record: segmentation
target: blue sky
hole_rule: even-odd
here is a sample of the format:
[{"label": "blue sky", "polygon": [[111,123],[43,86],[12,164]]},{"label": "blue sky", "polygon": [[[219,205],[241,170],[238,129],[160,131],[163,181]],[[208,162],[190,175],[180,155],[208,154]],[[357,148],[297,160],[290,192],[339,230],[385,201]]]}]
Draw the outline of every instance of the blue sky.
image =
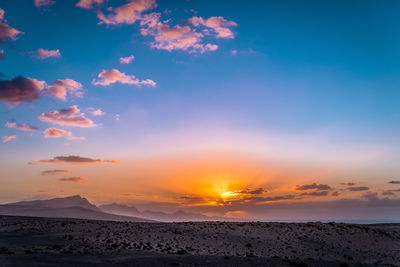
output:
[{"label": "blue sky", "polygon": [[[373,155],[356,166],[356,180],[380,185],[381,190],[387,190],[386,180],[399,174],[398,161],[400,108],[398,104],[400,80],[400,20],[398,15],[399,1],[257,1],[155,1],[152,7],[136,14],[139,18],[133,23],[109,23],[98,18],[99,12],[114,19],[107,7],[117,8],[135,1],[103,1],[86,9],[76,6],[78,1],[40,1],[35,5],[33,0],[20,1],[2,0],[0,8],[5,11],[3,23],[22,32],[15,38],[1,39],[0,48],[6,55],[0,62],[1,79],[5,81],[21,75],[51,84],[58,79],[71,79],[82,84],[82,96],[67,95],[65,100],[43,95],[30,103],[9,104],[3,97],[0,107],[0,120],[3,125],[11,120],[39,127],[39,131],[28,132],[6,127],[0,127],[0,134],[4,137],[16,135],[16,139],[1,144],[0,158],[9,165],[20,166],[29,174],[28,161],[64,155],[80,155],[97,158],[111,158],[127,160],[149,154],[171,158],[175,154],[191,156],[198,149],[198,143],[204,143],[203,153],[208,154],[215,150],[242,155],[254,154],[260,160],[274,159],[273,155],[264,156],[260,143],[277,144],[275,157],[289,165],[307,160],[307,164],[316,165],[322,160],[335,169],[338,163],[356,155]],[[153,32],[147,35],[142,34],[144,16],[158,12],[161,18],[158,23],[171,27],[188,25],[202,35],[200,45],[210,43],[219,47],[208,51],[156,48],[154,44],[160,29],[150,28]],[[75,127],[39,121],[39,114],[67,108],[76,104],[83,114],[95,123],[95,127]],[[151,79],[157,86],[114,83],[104,86],[92,84],[100,72],[114,69],[127,75],[134,75],[140,80]],[[214,28],[189,23],[192,17],[210,18],[219,17],[230,33],[220,38]],[[59,128],[85,140],[66,140],[67,135],[44,138],[43,130],[49,127]],[[59,50],[61,56],[40,59],[37,52],[40,48],[48,50]],[[37,193],[27,190],[20,193],[16,190],[3,199],[11,199],[19,194],[28,197]],[[134,60],[128,64],[120,64],[119,59],[134,54]],[[102,116],[91,115],[89,108],[101,109],[106,114]],[[352,170],[347,173],[341,169],[338,181],[354,174]],[[8,180],[14,175],[12,169],[5,171]],[[318,178],[311,176],[303,182],[312,182]],[[34,190],[38,190],[46,184],[43,180]],[[300,154],[287,148],[305,150]],[[335,180],[327,175],[326,183]],[[384,178],[382,185],[376,182]],[[300,145],[309,142],[309,147]],[[377,173],[371,174],[371,167]]]}]

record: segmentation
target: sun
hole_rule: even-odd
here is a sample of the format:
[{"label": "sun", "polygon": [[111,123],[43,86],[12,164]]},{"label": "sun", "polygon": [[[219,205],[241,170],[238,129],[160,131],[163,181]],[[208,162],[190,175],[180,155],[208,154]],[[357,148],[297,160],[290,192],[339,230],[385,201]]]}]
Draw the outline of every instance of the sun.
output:
[{"label": "sun", "polygon": [[223,199],[225,199],[235,197],[239,195],[239,193],[234,191],[226,191],[224,192],[223,192],[220,194]]}]

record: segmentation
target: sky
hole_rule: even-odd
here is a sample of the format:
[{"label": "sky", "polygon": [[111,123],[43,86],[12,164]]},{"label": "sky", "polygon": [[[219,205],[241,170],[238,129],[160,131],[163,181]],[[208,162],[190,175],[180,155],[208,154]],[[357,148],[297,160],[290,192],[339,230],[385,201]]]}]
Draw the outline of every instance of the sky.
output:
[{"label": "sky", "polygon": [[266,219],[375,219],[379,218],[400,219],[400,122],[399,90],[400,82],[400,22],[398,1],[288,1],[128,0],[1,0],[0,11],[0,203],[31,199],[42,199],[80,194],[96,204],[116,202],[159,211],[181,210],[235,218]]}]

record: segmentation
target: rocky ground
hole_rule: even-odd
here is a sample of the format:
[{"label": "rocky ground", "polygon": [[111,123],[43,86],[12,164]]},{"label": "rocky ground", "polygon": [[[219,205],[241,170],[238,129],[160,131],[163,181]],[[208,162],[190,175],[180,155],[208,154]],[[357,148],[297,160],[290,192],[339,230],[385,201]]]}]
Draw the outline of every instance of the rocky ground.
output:
[{"label": "rocky ground", "polygon": [[0,216],[0,266],[65,266],[108,265],[131,266],[361,266],[365,265],[392,266],[400,266],[400,224],[360,225],[336,223],[313,223],[207,222],[165,223],[140,223],[48,218]]}]

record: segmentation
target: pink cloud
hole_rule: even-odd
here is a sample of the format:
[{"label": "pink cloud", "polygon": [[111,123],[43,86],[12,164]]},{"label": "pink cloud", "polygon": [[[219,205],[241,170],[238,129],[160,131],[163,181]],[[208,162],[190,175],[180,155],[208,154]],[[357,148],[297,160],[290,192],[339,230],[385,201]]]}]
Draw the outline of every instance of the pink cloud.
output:
[{"label": "pink cloud", "polygon": [[61,57],[61,53],[60,53],[59,49],[53,50],[49,50],[41,48],[39,48],[37,52],[37,54],[38,58],[42,59],[46,59],[52,57],[57,57],[55,58]]},{"label": "pink cloud", "polygon": [[120,6],[116,8],[111,8],[107,9],[114,14],[104,15],[100,10],[98,13],[98,18],[102,21],[99,23],[103,23],[109,25],[116,25],[125,23],[126,24],[132,24],[141,19],[143,11],[149,10],[157,6],[154,0],[131,0],[130,2],[124,5]]},{"label": "pink cloud", "polygon": [[61,137],[72,136],[72,134],[71,132],[56,128],[48,128],[44,130],[45,138],[56,138]]},{"label": "pink cloud", "polygon": [[34,0],[34,5],[37,7],[39,7],[51,5],[55,4],[55,1],[51,0]]},{"label": "pink cloud", "polygon": [[26,124],[18,124],[14,122],[6,122],[5,127],[15,129],[22,131],[36,131],[40,129],[38,127]]},{"label": "pink cloud", "polygon": [[131,55],[128,57],[121,57],[120,59],[120,63],[123,64],[127,64],[131,63],[134,59],[134,57],[135,56]]},{"label": "pink cloud", "polygon": [[79,1],[76,5],[76,6],[81,8],[84,9],[91,9],[96,3],[96,5],[100,5],[106,1],[108,0],[79,0]]},{"label": "pink cloud", "polygon": [[82,96],[82,84],[71,79],[67,78],[68,79],[59,79],[54,82],[45,88],[44,93],[45,94],[50,96],[54,98],[57,98],[62,100],[66,100],[67,93],[78,97]]},{"label": "pink cloud", "polygon": [[3,136],[2,138],[2,142],[5,143],[11,142],[14,143],[16,142],[16,135],[11,135],[13,136]]},{"label": "pink cloud", "polygon": [[101,116],[107,114],[100,109],[89,108],[89,111],[92,115],[97,116]]},{"label": "pink cloud", "polygon": [[36,79],[22,77],[21,75],[10,80],[0,80],[0,100],[13,105],[17,105],[23,102],[31,102],[40,98],[41,93],[44,88],[46,84],[44,81],[40,81]]},{"label": "pink cloud", "polygon": [[5,11],[4,10],[0,8],[0,43],[2,43],[4,42],[8,39],[12,40],[16,40],[17,39],[19,34],[22,34],[22,32],[13,28],[8,25],[6,20],[4,18]]},{"label": "pink cloud", "polygon": [[45,122],[51,122],[60,125],[64,126],[87,127],[93,127],[97,125],[91,120],[85,117],[84,113],[81,113],[79,109],[75,104],[67,109],[62,109],[58,111],[54,110],[48,111],[50,112],[40,114],[38,117],[39,120]]},{"label": "pink cloud", "polygon": [[0,50],[0,60],[3,60],[5,57],[5,51],[1,49]]},{"label": "pink cloud", "polygon": [[153,36],[154,40],[151,44],[152,48],[161,49],[169,51],[176,50],[183,50],[192,53],[196,52],[203,53],[207,51],[213,51],[217,50],[218,46],[214,44],[209,43],[205,44],[201,42],[204,36],[204,35],[188,25],[182,26],[178,25],[171,27],[167,24],[160,22],[160,13],[149,13],[151,14],[144,15],[140,23],[141,27],[141,31],[142,35],[147,36],[145,35]]},{"label": "pink cloud", "polygon": [[98,80],[94,79],[91,84],[98,85],[107,86],[111,84],[119,82],[119,83],[126,84],[141,86],[143,85],[152,87],[156,86],[156,82],[152,80],[148,79],[142,80],[137,79],[134,75],[127,75],[124,73],[116,69],[111,69],[113,70],[104,70],[98,74],[99,79]]},{"label": "pink cloud", "polygon": [[224,38],[231,39],[235,38],[233,32],[228,28],[237,26],[237,23],[230,21],[227,20],[221,16],[216,16],[205,19],[201,17],[193,16],[195,17],[190,18],[189,20],[195,27],[202,26],[209,28],[203,31],[207,35],[211,33],[207,30],[210,29],[216,34],[216,38]]}]

